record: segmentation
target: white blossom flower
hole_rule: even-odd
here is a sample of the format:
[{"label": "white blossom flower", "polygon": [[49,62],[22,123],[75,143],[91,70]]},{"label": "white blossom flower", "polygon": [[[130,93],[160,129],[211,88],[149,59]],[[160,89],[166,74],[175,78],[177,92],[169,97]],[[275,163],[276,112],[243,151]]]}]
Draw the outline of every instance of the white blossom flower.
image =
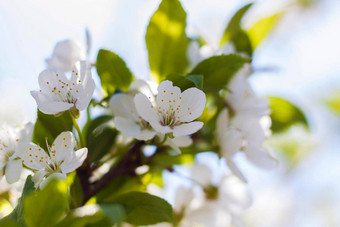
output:
[{"label": "white blossom flower", "polygon": [[5,125],[0,129],[0,179],[4,174],[7,182],[11,184],[19,180],[21,174],[22,168],[22,161],[18,158],[17,154],[18,142],[27,142],[31,140],[33,128],[33,123],[27,123],[24,127],[20,128],[16,128]]},{"label": "white blossom flower", "polygon": [[164,135],[166,134],[170,134],[175,137],[193,134],[203,127],[203,122],[196,121],[192,122],[201,115],[205,107],[206,99],[204,92],[196,88],[190,88],[181,93],[180,87],[173,86],[172,82],[167,80],[160,83],[158,87],[158,93],[155,104],[150,101],[151,98],[141,93],[137,94],[134,99],[136,109],[141,118],[148,122],[154,130]]},{"label": "white blossom flower", "polygon": [[187,201],[185,210],[182,214],[183,216],[179,226],[183,227],[196,226],[212,227],[231,226],[236,218],[242,214],[244,210],[250,206],[252,202],[251,198],[245,184],[237,178],[233,176],[224,176],[219,183],[218,186],[212,185],[212,172],[208,166],[200,164],[194,164],[192,171],[192,177],[195,182],[198,182],[204,191],[204,194],[196,195],[193,200],[187,191],[183,191],[187,197]]},{"label": "white blossom flower", "polygon": [[248,81],[247,82],[248,77],[251,73],[251,69],[249,64],[246,64],[243,68],[238,71],[236,75],[232,78],[227,87],[230,92],[228,94],[225,101],[229,104],[233,111],[237,113],[242,112],[250,113],[257,116],[262,116],[269,113],[268,105],[269,103],[266,98],[258,97],[252,89]]},{"label": "white blossom flower", "polygon": [[137,79],[132,83],[128,92],[116,94],[111,97],[109,105],[113,113],[114,117],[114,123],[117,129],[123,133],[127,135],[131,136],[139,140],[150,140],[155,136],[157,132],[153,130],[149,123],[140,117],[135,107],[134,98],[137,92],[141,92],[149,97],[152,102],[154,102],[156,93],[153,84],[145,82],[147,81]]},{"label": "white blossom flower", "polygon": [[18,156],[22,159],[25,166],[35,171],[36,171],[32,179],[37,187],[41,184],[43,180],[55,176],[62,178],[66,178],[66,174],[73,171],[82,165],[87,156],[88,148],[83,148],[73,152],[73,150],[76,144],[74,136],[71,132],[63,132],[57,137],[51,147],[47,143],[48,150],[46,153],[40,146],[32,143],[19,143]]},{"label": "white blossom flower", "polygon": [[92,97],[95,88],[95,84],[91,74],[91,67],[86,61],[82,61],[73,68],[72,75],[69,81],[64,73],[50,70],[46,70],[40,73],[39,78],[40,91],[31,91],[31,95],[35,98],[37,104],[40,111],[46,114],[58,114],[70,109],[75,108],[79,110],[84,110],[88,105]]},{"label": "white blossom flower", "polygon": [[0,130],[0,179],[4,174],[6,177],[6,181],[11,184],[19,180],[21,174],[22,168],[22,164],[20,159],[18,158],[17,153],[18,143],[19,141],[26,142],[31,140],[33,128],[33,123],[27,123],[24,127],[20,128],[11,127],[7,125],[3,125],[3,126]]},{"label": "white blossom flower", "polygon": [[249,57],[248,54],[244,53],[240,53],[236,51],[234,46],[232,43],[228,43],[220,47],[218,45],[206,44],[202,46],[201,47],[198,41],[192,41],[189,45],[188,49],[187,54],[191,67],[195,66],[202,61],[213,56],[224,55],[233,54],[237,54],[243,56],[247,58]]},{"label": "white blossom flower", "polygon": [[87,59],[86,58],[85,49],[79,42],[72,40],[67,39],[59,42],[56,44],[52,55],[50,58],[46,59],[46,62],[48,66],[48,68],[53,70],[66,72],[67,71],[71,71],[76,62]]}]

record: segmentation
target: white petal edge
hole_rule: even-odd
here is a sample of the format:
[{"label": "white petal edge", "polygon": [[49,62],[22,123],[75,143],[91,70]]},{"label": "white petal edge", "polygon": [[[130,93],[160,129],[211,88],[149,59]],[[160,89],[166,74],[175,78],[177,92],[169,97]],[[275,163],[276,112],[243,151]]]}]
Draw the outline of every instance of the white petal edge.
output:
[{"label": "white petal edge", "polygon": [[202,123],[204,122],[196,121],[194,122],[193,122],[182,124],[178,126],[175,126],[173,130],[173,134],[175,137],[180,136],[190,135],[196,132],[202,128],[204,124]]},{"label": "white petal edge", "polygon": [[19,180],[22,170],[22,161],[21,159],[17,159],[15,160],[10,160],[7,164],[5,172],[7,182],[10,184],[17,182]]},{"label": "white petal edge", "polygon": [[87,148],[83,148],[71,153],[67,159],[60,165],[60,167],[63,173],[66,173],[64,174],[71,172],[75,170],[81,166],[85,160],[87,156],[88,150]]}]

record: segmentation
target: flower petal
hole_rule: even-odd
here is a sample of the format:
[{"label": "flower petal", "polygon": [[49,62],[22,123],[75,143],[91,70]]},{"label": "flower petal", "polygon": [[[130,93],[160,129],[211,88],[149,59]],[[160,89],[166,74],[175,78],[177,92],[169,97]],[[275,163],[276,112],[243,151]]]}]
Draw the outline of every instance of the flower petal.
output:
[{"label": "flower petal", "polygon": [[244,182],[246,183],[247,181],[246,179],[240,170],[236,165],[232,159],[226,159],[227,164],[230,170],[233,174],[234,175]]},{"label": "flower petal", "polygon": [[114,118],[114,123],[117,129],[118,130],[123,133],[130,136],[135,137],[139,135],[141,131],[140,128],[139,124],[138,124],[133,120],[129,118],[121,117],[118,116]]},{"label": "flower petal", "polygon": [[142,118],[150,123],[152,122],[159,121],[159,117],[156,110],[147,97],[143,94],[139,93],[134,97],[134,101],[136,109],[138,113]]},{"label": "flower petal", "polygon": [[232,128],[227,128],[224,134],[223,135],[218,137],[219,143],[221,150],[222,155],[227,159],[231,159],[234,154],[240,151],[243,145],[243,134],[239,130]]},{"label": "flower petal", "polygon": [[180,119],[181,122],[190,122],[201,116],[205,107],[206,101],[206,97],[204,92],[196,88],[189,88],[182,93],[180,101],[180,106],[178,111],[178,115]]},{"label": "flower petal", "polygon": [[42,170],[40,170],[36,172],[35,173],[32,178],[32,180],[34,183],[35,188],[38,188],[46,175],[47,174],[43,168]]},{"label": "flower petal", "polygon": [[197,121],[193,122],[192,122],[179,125],[174,127],[173,132],[173,134],[175,137],[180,136],[190,135],[196,132],[202,128],[203,126],[203,122]]},{"label": "flower petal", "polygon": [[138,121],[138,115],[137,111],[135,107],[134,98],[135,97],[129,94],[120,93],[112,96],[109,103],[109,106],[112,111],[114,116],[117,117],[117,116],[132,119],[136,121]]},{"label": "flower petal", "polygon": [[21,174],[22,168],[22,161],[21,159],[18,159],[14,160],[10,160],[7,164],[5,172],[7,182],[10,184],[14,183],[19,180]]},{"label": "flower petal", "polygon": [[87,157],[88,150],[87,148],[83,148],[73,152],[71,152],[68,157],[60,166],[61,169],[64,174],[71,172],[80,167],[83,163]]},{"label": "flower petal", "polygon": [[262,168],[269,169],[271,169],[277,167],[277,161],[270,156],[263,148],[259,147],[255,147],[249,146],[245,153],[246,153],[247,158],[254,164]]},{"label": "flower petal", "polygon": [[19,131],[19,135],[18,137],[19,141],[26,142],[30,142],[32,137],[34,125],[30,122],[29,122],[25,124],[23,128]]},{"label": "flower petal", "polygon": [[40,183],[39,187],[40,189],[44,189],[47,184],[53,179],[61,180],[65,180],[66,178],[66,174],[62,173],[52,173],[52,174],[48,176],[45,180]]},{"label": "flower petal", "polygon": [[201,164],[197,164],[193,165],[191,172],[192,179],[200,184],[201,186],[206,187],[210,186],[211,184],[212,178],[212,174],[211,170],[207,165]]},{"label": "flower petal", "polygon": [[228,109],[226,108],[224,108],[220,113],[218,116],[216,125],[217,131],[217,136],[219,141],[222,141],[223,135],[224,135],[226,131],[229,126],[228,124],[229,122],[229,116]]},{"label": "flower petal", "polygon": [[53,160],[57,162],[64,161],[66,157],[67,157],[69,153],[73,152],[74,146],[75,148],[76,142],[74,136],[72,132],[66,131],[68,132],[63,132],[57,136],[57,137],[54,141],[50,149],[53,152],[50,154],[52,159]]},{"label": "flower petal", "polygon": [[46,163],[49,159],[49,157],[41,147],[35,144],[22,142],[19,141],[16,153],[23,161],[24,164],[28,167],[35,170],[39,170],[44,168],[46,167]]},{"label": "flower petal", "polygon": [[38,82],[39,80],[39,85],[43,93],[44,92],[48,92],[48,93],[53,91],[56,86],[57,90],[61,90],[59,89],[63,84],[61,83],[68,83],[69,80],[67,78],[64,73],[51,70],[48,69],[43,71],[39,74]]},{"label": "flower petal", "polygon": [[135,139],[142,140],[146,141],[151,139],[155,136],[157,132],[152,130],[144,129],[146,130],[141,130],[139,134],[135,137],[137,138]]},{"label": "flower petal", "polygon": [[40,111],[46,114],[57,114],[65,111],[70,109],[75,105],[68,103],[64,102],[60,102],[54,101],[56,102],[49,102],[38,104],[38,107]]},{"label": "flower petal", "polygon": [[84,48],[80,43],[73,40],[64,40],[59,42],[58,42],[55,47],[52,55],[51,58],[47,59],[46,60],[47,63],[49,68],[61,70],[66,71],[70,71],[75,63],[80,60],[85,59],[85,52]]},{"label": "flower petal", "polygon": [[240,214],[243,210],[249,207],[252,203],[252,199],[247,188],[247,185],[236,177],[232,176],[228,176],[223,178],[220,184],[219,189],[220,192],[219,199],[222,205],[230,210],[234,213],[236,214]]},{"label": "flower petal", "polygon": [[86,109],[89,104],[92,98],[95,88],[95,83],[93,79],[91,77],[84,88],[84,92],[83,96],[79,98],[75,105],[76,105],[77,109],[80,110],[80,111]]},{"label": "flower petal", "polygon": [[158,87],[158,94],[156,99],[158,111],[160,111],[164,114],[168,113],[169,110],[176,110],[180,102],[181,92],[180,88],[176,86],[173,86],[173,82],[167,80],[162,82],[161,82],[159,86]]},{"label": "flower petal", "polygon": [[[169,146],[173,149],[179,154],[181,153],[179,146],[180,147],[186,147],[191,145],[192,143],[192,139],[188,136],[180,136],[172,139],[168,137],[165,143],[165,144]],[[165,137],[161,138],[162,139]]]}]

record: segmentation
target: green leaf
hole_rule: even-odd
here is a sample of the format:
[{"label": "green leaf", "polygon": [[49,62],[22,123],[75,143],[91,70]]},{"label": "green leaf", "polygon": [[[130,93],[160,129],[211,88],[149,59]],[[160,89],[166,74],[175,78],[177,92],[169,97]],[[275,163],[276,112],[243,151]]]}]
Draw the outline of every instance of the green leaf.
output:
[{"label": "green leaf", "polygon": [[263,18],[256,23],[249,29],[248,33],[253,49],[255,49],[270,33],[276,25],[280,19],[284,12],[280,12],[264,18]]},{"label": "green leaf", "polygon": [[122,206],[118,204],[101,204],[100,207],[102,209],[106,216],[110,221],[113,224],[121,223],[124,219],[126,214],[125,215],[125,211],[123,207],[124,206]]},{"label": "green leaf", "polygon": [[162,222],[174,222],[173,214],[171,205],[164,200],[158,197],[151,195],[147,193],[139,192],[132,192],[121,195],[114,201],[121,205],[125,208],[127,216],[125,221],[133,225],[151,225]]},{"label": "green leaf", "polygon": [[101,80],[101,84],[103,89],[106,93],[107,96],[112,96],[116,89],[127,92],[131,83],[134,79],[133,75],[126,65],[126,63],[116,54],[108,50],[100,49],[98,53],[97,58],[96,66],[98,74]]},{"label": "green leaf", "polygon": [[28,227],[47,226],[53,226],[66,212],[68,205],[68,191],[66,182],[58,180],[52,179],[43,189],[27,196],[24,202],[24,219]]},{"label": "green leaf", "polygon": [[67,176],[69,177],[67,178],[72,177],[72,182],[70,186],[70,204],[71,208],[74,208],[78,207],[83,204],[82,203],[84,198],[84,192],[83,194],[81,183],[79,178],[76,174],[76,172],[73,172]]},{"label": "green leaf", "polygon": [[221,89],[225,88],[227,84],[232,77],[238,70],[242,68],[245,63],[249,63],[249,59],[236,55],[228,55],[214,56],[203,61],[198,64],[193,70],[190,74],[193,75],[203,75],[204,91],[207,92],[217,92]]},{"label": "green leaf", "polygon": [[73,124],[72,121],[71,117],[68,111],[64,112],[61,116],[56,117],[52,115],[47,115],[38,110],[37,117],[34,128],[32,141],[37,144],[38,142],[43,149],[47,149],[46,144],[45,138],[48,137],[48,140],[49,144],[52,144],[54,140],[61,132],[68,131],[72,131]]},{"label": "green leaf", "polygon": [[192,87],[196,87],[200,89],[203,89],[203,76],[201,75],[191,75],[185,76],[181,74],[173,73],[166,77],[166,80],[172,81],[174,86],[176,86],[178,87],[183,91],[187,89]]},{"label": "green leaf", "polygon": [[124,208],[120,205],[116,204],[93,204],[85,206],[73,210],[62,220],[55,227],[62,227],[66,226],[79,227],[97,226],[104,227],[110,227],[114,224],[120,224],[125,217],[125,212]]},{"label": "green leaf", "polygon": [[[22,225],[20,226],[25,226],[24,218],[23,217],[24,207],[23,203],[26,197],[30,195],[31,193],[35,191],[34,184],[33,180],[32,182],[32,177],[33,176],[29,175],[26,180],[25,183],[21,197],[18,201],[18,203],[15,209],[7,216],[0,221],[0,226],[11,226],[11,225],[15,226],[14,222],[15,223]],[[17,222],[14,221],[16,220]]]},{"label": "green leaf", "polygon": [[302,110],[295,106],[291,103],[281,98],[275,97],[269,97],[270,104],[272,125],[271,130],[275,133],[281,132],[286,130],[291,126],[295,124],[299,123],[307,127],[308,129],[308,123],[306,118]]},{"label": "green leaf", "polygon": [[187,54],[187,49],[189,41],[185,33],[186,21],[186,13],[178,0],[163,0],[158,9],[151,18],[147,30],[145,39],[149,55],[149,63],[153,79],[157,82],[162,82],[169,73],[184,73],[188,65]]},{"label": "green leaf", "polygon": [[[97,223],[102,221],[105,217],[105,216],[104,212],[101,212],[98,205],[94,204],[90,205],[89,205],[78,208],[73,210],[65,217],[59,222],[57,223],[56,227],[66,227],[64,226],[81,227],[89,226],[92,224],[97,224]],[[112,224],[108,223],[106,224],[108,225],[102,225],[100,226],[107,227],[112,226]]]},{"label": "green leaf", "polygon": [[114,128],[105,125],[108,121],[112,120],[112,116],[106,115],[102,115],[93,120],[89,122],[85,129],[86,137],[88,152],[88,159],[92,162],[100,160],[101,158],[111,150],[115,143],[115,140],[118,133]]},{"label": "green leaf", "polygon": [[6,218],[0,220],[0,226],[7,227],[20,227],[19,223],[14,220],[10,219],[4,219]]},{"label": "green leaf", "polygon": [[247,34],[241,27],[241,21],[243,17],[248,10],[252,5],[252,3],[246,5],[236,12],[236,14],[232,17],[227,26],[224,32],[220,42],[220,46],[221,46],[228,42],[232,42],[233,43],[235,47],[237,52],[245,52],[249,54],[249,56],[251,56],[253,51],[250,40]]}]

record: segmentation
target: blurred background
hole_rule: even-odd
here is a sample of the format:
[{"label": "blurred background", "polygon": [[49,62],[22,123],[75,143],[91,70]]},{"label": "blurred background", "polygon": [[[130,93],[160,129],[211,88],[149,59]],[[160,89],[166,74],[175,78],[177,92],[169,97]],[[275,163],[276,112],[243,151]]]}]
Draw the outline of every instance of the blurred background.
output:
[{"label": "blurred background", "polygon": [[[282,148],[286,153],[273,150],[273,154],[279,161],[279,167],[271,171],[264,171],[250,165],[241,158],[237,160],[249,181],[249,186],[254,198],[254,205],[247,210],[243,218],[247,226],[340,226],[340,78],[340,44],[340,0],[263,0],[256,1],[243,22],[246,28],[262,17],[278,12],[283,14],[273,31],[256,50],[253,63],[255,73],[251,78],[251,82],[256,92],[262,96],[275,95],[285,98],[298,106],[306,113],[310,126],[310,133],[293,126],[286,135],[277,135],[268,142]],[[138,77],[145,79],[149,78],[147,52],[144,37],[149,19],[158,6],[160,0],[84,0],[80,1],[60,0],[56,1],[30,0],[1,0],[0,8],[0,123],[6,122],[16,124],[28,120],[34,122],[36,115],[36,104],[29,91],[38,89],[38,75],[46,66],[45,59],[51,55],[56,42],[66,39],[75,39],[85,44],[85,29],[90,31],[92,43],[90,57],[93,62],[100,48],[110,49],[123,58],[133,73]],[[228,21],[236,11],[250,1],[236,0],[180,0],[188,15],[187,19],[188,35],[202,35],[211,45],[216,45]],[[181,183],[174,174],[165,173],[167,185],[166,192],[169,202],[173,200],[176,186]],[[215,157],[207,153],[199,156],[196,161],[211,160],[213,165]]]}]

